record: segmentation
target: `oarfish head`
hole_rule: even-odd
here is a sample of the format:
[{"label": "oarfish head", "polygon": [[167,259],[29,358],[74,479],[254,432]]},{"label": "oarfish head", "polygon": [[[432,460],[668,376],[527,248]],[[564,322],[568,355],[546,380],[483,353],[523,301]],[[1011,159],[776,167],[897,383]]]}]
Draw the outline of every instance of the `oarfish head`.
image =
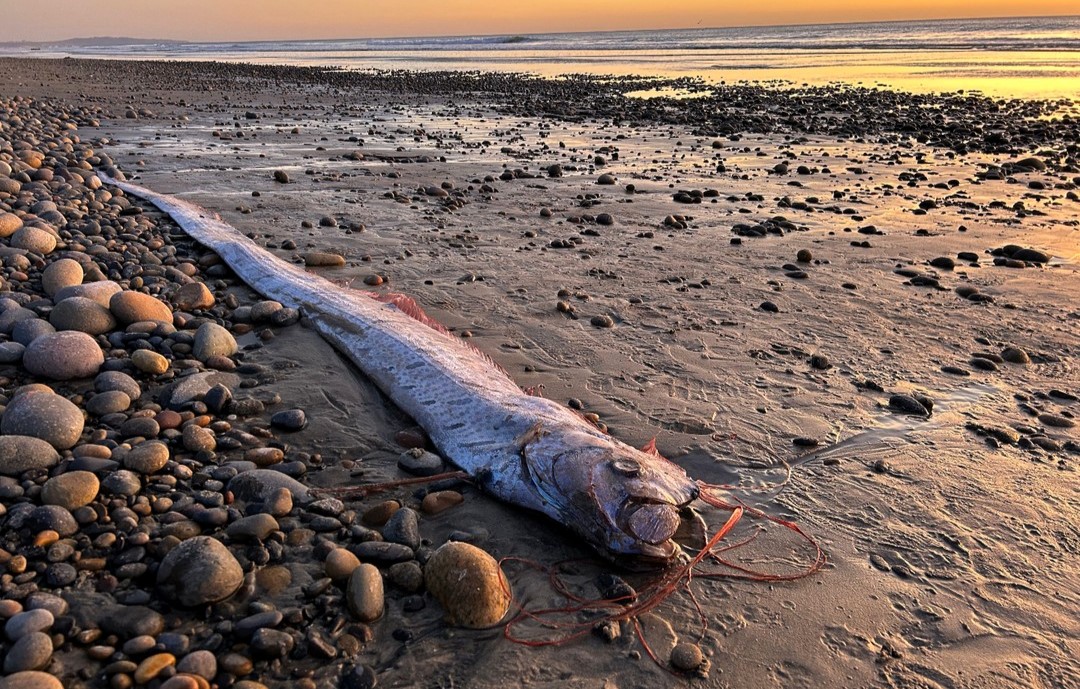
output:
[{"label": "oarfish head", "polygon": [[526,471],[549,514],[590,541],[600,553],[618,560],[632,560],[635,564],[662,565],[673,561],[679,550],[672,538],[680,526],[680,509],[698,497],[699,488],[680,467],[661,457],[638,450],[590,428],[572,427],[546,432],[540,428],[522,443],[522,458]]}]

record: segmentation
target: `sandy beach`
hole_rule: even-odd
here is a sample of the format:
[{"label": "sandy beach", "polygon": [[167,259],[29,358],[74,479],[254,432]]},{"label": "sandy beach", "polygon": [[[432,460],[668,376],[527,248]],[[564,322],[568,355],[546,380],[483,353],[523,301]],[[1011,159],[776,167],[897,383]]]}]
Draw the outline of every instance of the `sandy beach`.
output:
[{"label": "sandy beach", "polygon": [[[1080,401],[1080,115],[1075,104],[823,87],[786,89],[627,78],[548,80],[502,74],[356,74],[307,68],[194,63],[0,59],[0,189],[0,220],[51,235],[52,248],[4,237],[0,327],[1,435],[44,436],[34,423],[17,433],[4,426],[24,386],[44,383],[73,404],[85,428],[49,461],[29,466],[0,453],[0,604],[6,659],[20,642],[11,620],[47,609],[49,654],[17,670],[48,672],[66,687],[580,687],[1080,687],[1080,489]],[[416,435],[413,422],[293,313],[257,318],[259,298],[155,209],[89,182],[95,167],[209,209],[285,260],[332,264],[309,268],[347,288],[401,292],[496,361],[521,385],[596,415],[613,436],[640,448],[649,441],[696,479],[738,486],[730,495],[807,531],[828,554],[824,570],[793,582],[698,579],[640,620],[655,663],[627,622],[611,640],[593,634],[560,646],[528,647],[504,639],[503,629],[466,630],[445,624],[443,607],[409,577],[447,540],[466,540],[496,557],[573,564],[566,578],[580,595],[598,599],[597,576],[614,571],[642,590],[657,574],[617,571],[566,530],[459,480],[358,497],[333,490],[407,478],[398,461]],[[52,380],[53,362],[32,372],[30,330],[60,321],[47,267],[65,258],[82,266],[75,284],[108,281],[160,300],[167,317],[124,317],[111,302],[98,309],[114,321],[88,336],[103,361],[89,373]],[[374,525],[389,499],[417,511],[419,541],[406,554],[360,547],[385,579],[385,613],[375,621],[356,620],[330,553],[376,542],[400,545]],[[232,590],[186,605],[161,579],[162,562],[182,543],[205,536],[221,540],[243,573]],[[776,524],[748,517],[725,542],[760,536],[726,556],[753,568],[789,575],[807,565],[813,553]],[[286,475],[300,483],[266,531],[248,532],[270,493],[245,497],[236,478],[252,470]],[[544,574],[511,561],[504,567],[516,601],[531,608],[565,605]],[[101,488],[58,516],[47,483],[74,471]],[[121,408],[105,407],[105,373],[122,371],[136,386]],[[172,405],[176,383],[194,375],[222,385]],[[218,324],[235,346],[197,355],[205,323]],[[706,661],[688,672],[670,665],[677,644],[699,648]],[[132,457],[147,443],[165,446],[167,461],[144,471]],[[438,489],[460,493],[464,501],[436,514],[423,499]],[[694,508],[714,531],[728,515],[701,503]],[[163,370],[143,365],[142,349],[164,358]],[[642,89],[680,97],[626,98]]]}]

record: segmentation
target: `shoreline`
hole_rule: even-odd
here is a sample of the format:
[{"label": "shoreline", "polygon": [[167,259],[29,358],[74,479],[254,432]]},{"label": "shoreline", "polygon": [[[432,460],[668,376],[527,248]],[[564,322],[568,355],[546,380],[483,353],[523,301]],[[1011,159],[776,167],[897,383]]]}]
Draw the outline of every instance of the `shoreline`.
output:
[{"label": "shoreline", "polygon": [[[324,686],[434,686],[561,685],[761,686],[962,683],[997,678],[1007,685],[1074,682],[1078,573],[1067,557],[1076,540],[1077,372],[1080,275],[1075,120],[1045,123],[1041,104],[828,89],[780,93],[757,87],[728,87],[701,103],[626,100],[617,91],[634,82],[581,79],[559,84],[494,74],[342,75],[307,69],[190,63],[6,60],[0,60],[0,96],[21,114],[0,113],[0,135],[13,143],[0,157],[18,164],[15,151],[40,150],[41,163],[2,204],[27,224],[49,224],[62,246],[22,261],[5,254],[5,282],[37,320],[51,320],[57,305],[40,293],[42,269],[67,253],[129,290],[151,290],[171,309],[172,327],[106,329],[99,341],[106,364],[130,373],[141,390],[117,416],[91,415],[74,447],[105,446],[126,464],[132,448],[159,441],[170,449],[167,461],[118,494],[114,467],[88,461],[89,448],[4,479],[7,571],[0,583],[4,618],[38,605],[54,611],[52,670],[71,686],[100,685],[102,675],[144,679],[161,662],[146,686]],[[519,383],[598,415],[617,437],[640,446],[650,439],[698,479],[743,486],[736,494],[778,517],[792,518],[825,543],[831,567],[806,581],[774,586],[735,581],[696,583],[708,629],[683,593],[643,620],[651,643],[665,663],[678,642],[697,646],[712,666],[704,677],[676,678],[647,660],[628,625],[610,642],[594,636],[554,650],[508,644],[498,631],[464,632],[444,624],[441,606],[414,581],[431,550],[453,536],[500,556],[555,562],[589,555],[573,537],[544,520],[490,499],[465,483],[435,487],[460,493],[463,502],[436,514],[422,510],[426,491],[305,502],[307,491],[404,478],[397,464],[412,424],[290,312],[271,322],[252,318],[256,299],[156,212],[136,211],[88,186],[82,161],[205,206],[287,261],[331,253],[339,265],[310,268],[351,287],[402,292],[495,359]],[[224,543],[243,571],[239,594],[205,608],[185,606],[156,581],[169,550],[203,535]],[[178,405],[176,427],[162,391],[170,375],[231,367],[239,377],[228,394],[261,402],[216,407],[222,391]],[[350,557],[378,564],[386,583],[384,617],[363,623],[348,609],[349,588],[332,568]],[[109,484],[66,518],[40,506],[45,484],[78,468]],[[292,478],[290,509],[267,512],[234,482],[254,468]],[[403,545],[370,515],[392,498],[416,510],[420,543]],[[224,325],[240,354],[203,362],[191,357],[195,333],[207,320]],[[545,578],[511,568],[508,574],[517,599],[535,606],[557,603]],[[781,566],[798,553],[774,533],[732,556]],[[162,628],[111,626],[87,607],[133,606]],[[106,404],[90,379],[51,384],[80,410]],[[152,377],[130,363],[143,342],[168,349],[166,372]],[[175,296],[194,277],[215,296],[210,309],[185,311]],[[77,528],[44,548],[35,510]],[[302,408],[309,425],[294,433],[270,422],[272,412]],[[12,362],[1,371],[9,408],[17,383],[40,380]],[[606,565],[588,562],[571,576],[587,597]],[[779,495],[754,491],[776,481],[789,464],[793,480]],[[146,418],[160,419],[156,435],[126,436]]]}]

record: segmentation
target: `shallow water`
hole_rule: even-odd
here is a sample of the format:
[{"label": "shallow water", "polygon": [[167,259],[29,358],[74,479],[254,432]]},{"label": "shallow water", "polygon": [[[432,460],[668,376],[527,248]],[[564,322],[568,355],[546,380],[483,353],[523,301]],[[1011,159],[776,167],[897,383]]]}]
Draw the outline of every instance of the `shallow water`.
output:
[{"label": "shallow water", "polygon": [[8,52],[39,57],[86,56],[141,59],[203,60],[334,67],[348,69],[475,70],[532,73],[550,77],[572,73],[700,78],[708,82],[774,82],[780,85],[856,84],[869,87],[881,86],[919,93],[966,91],[1004,98],[1080,98],[1080,17],[1028,18],[899,22],[824,25],[548,34],[509,36],[476,36],[233,43],[139,43],[127,45],[73,45],[6,48]]}]

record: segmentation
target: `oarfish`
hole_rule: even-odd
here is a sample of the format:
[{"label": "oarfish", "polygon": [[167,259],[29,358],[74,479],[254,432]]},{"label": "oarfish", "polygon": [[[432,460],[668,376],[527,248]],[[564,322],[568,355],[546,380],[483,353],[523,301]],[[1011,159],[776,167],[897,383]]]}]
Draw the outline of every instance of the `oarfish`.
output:
[{"label": "oarfish", "polygon": [[218,254],[244,282],[265,297],[302,310],[316,330],[372,380],[399,407],[414,418],[444,457],[471,475],[483,489],[504,501],[543,513],[583,537],[604,556],[663,564],[672,561],[679,549],[672,539],[680,523],[680,509],[698,497],[700,488],[678,466],[659,456],[652,447],[638,450],[611,437],[568,408],[550,400],[524,392],[496,363],[431,320],[409,298],[343,288],[267,252],[213,213],[180,199],[98,174],[102,181],[146,200],[173,218],[191,237]]}]

